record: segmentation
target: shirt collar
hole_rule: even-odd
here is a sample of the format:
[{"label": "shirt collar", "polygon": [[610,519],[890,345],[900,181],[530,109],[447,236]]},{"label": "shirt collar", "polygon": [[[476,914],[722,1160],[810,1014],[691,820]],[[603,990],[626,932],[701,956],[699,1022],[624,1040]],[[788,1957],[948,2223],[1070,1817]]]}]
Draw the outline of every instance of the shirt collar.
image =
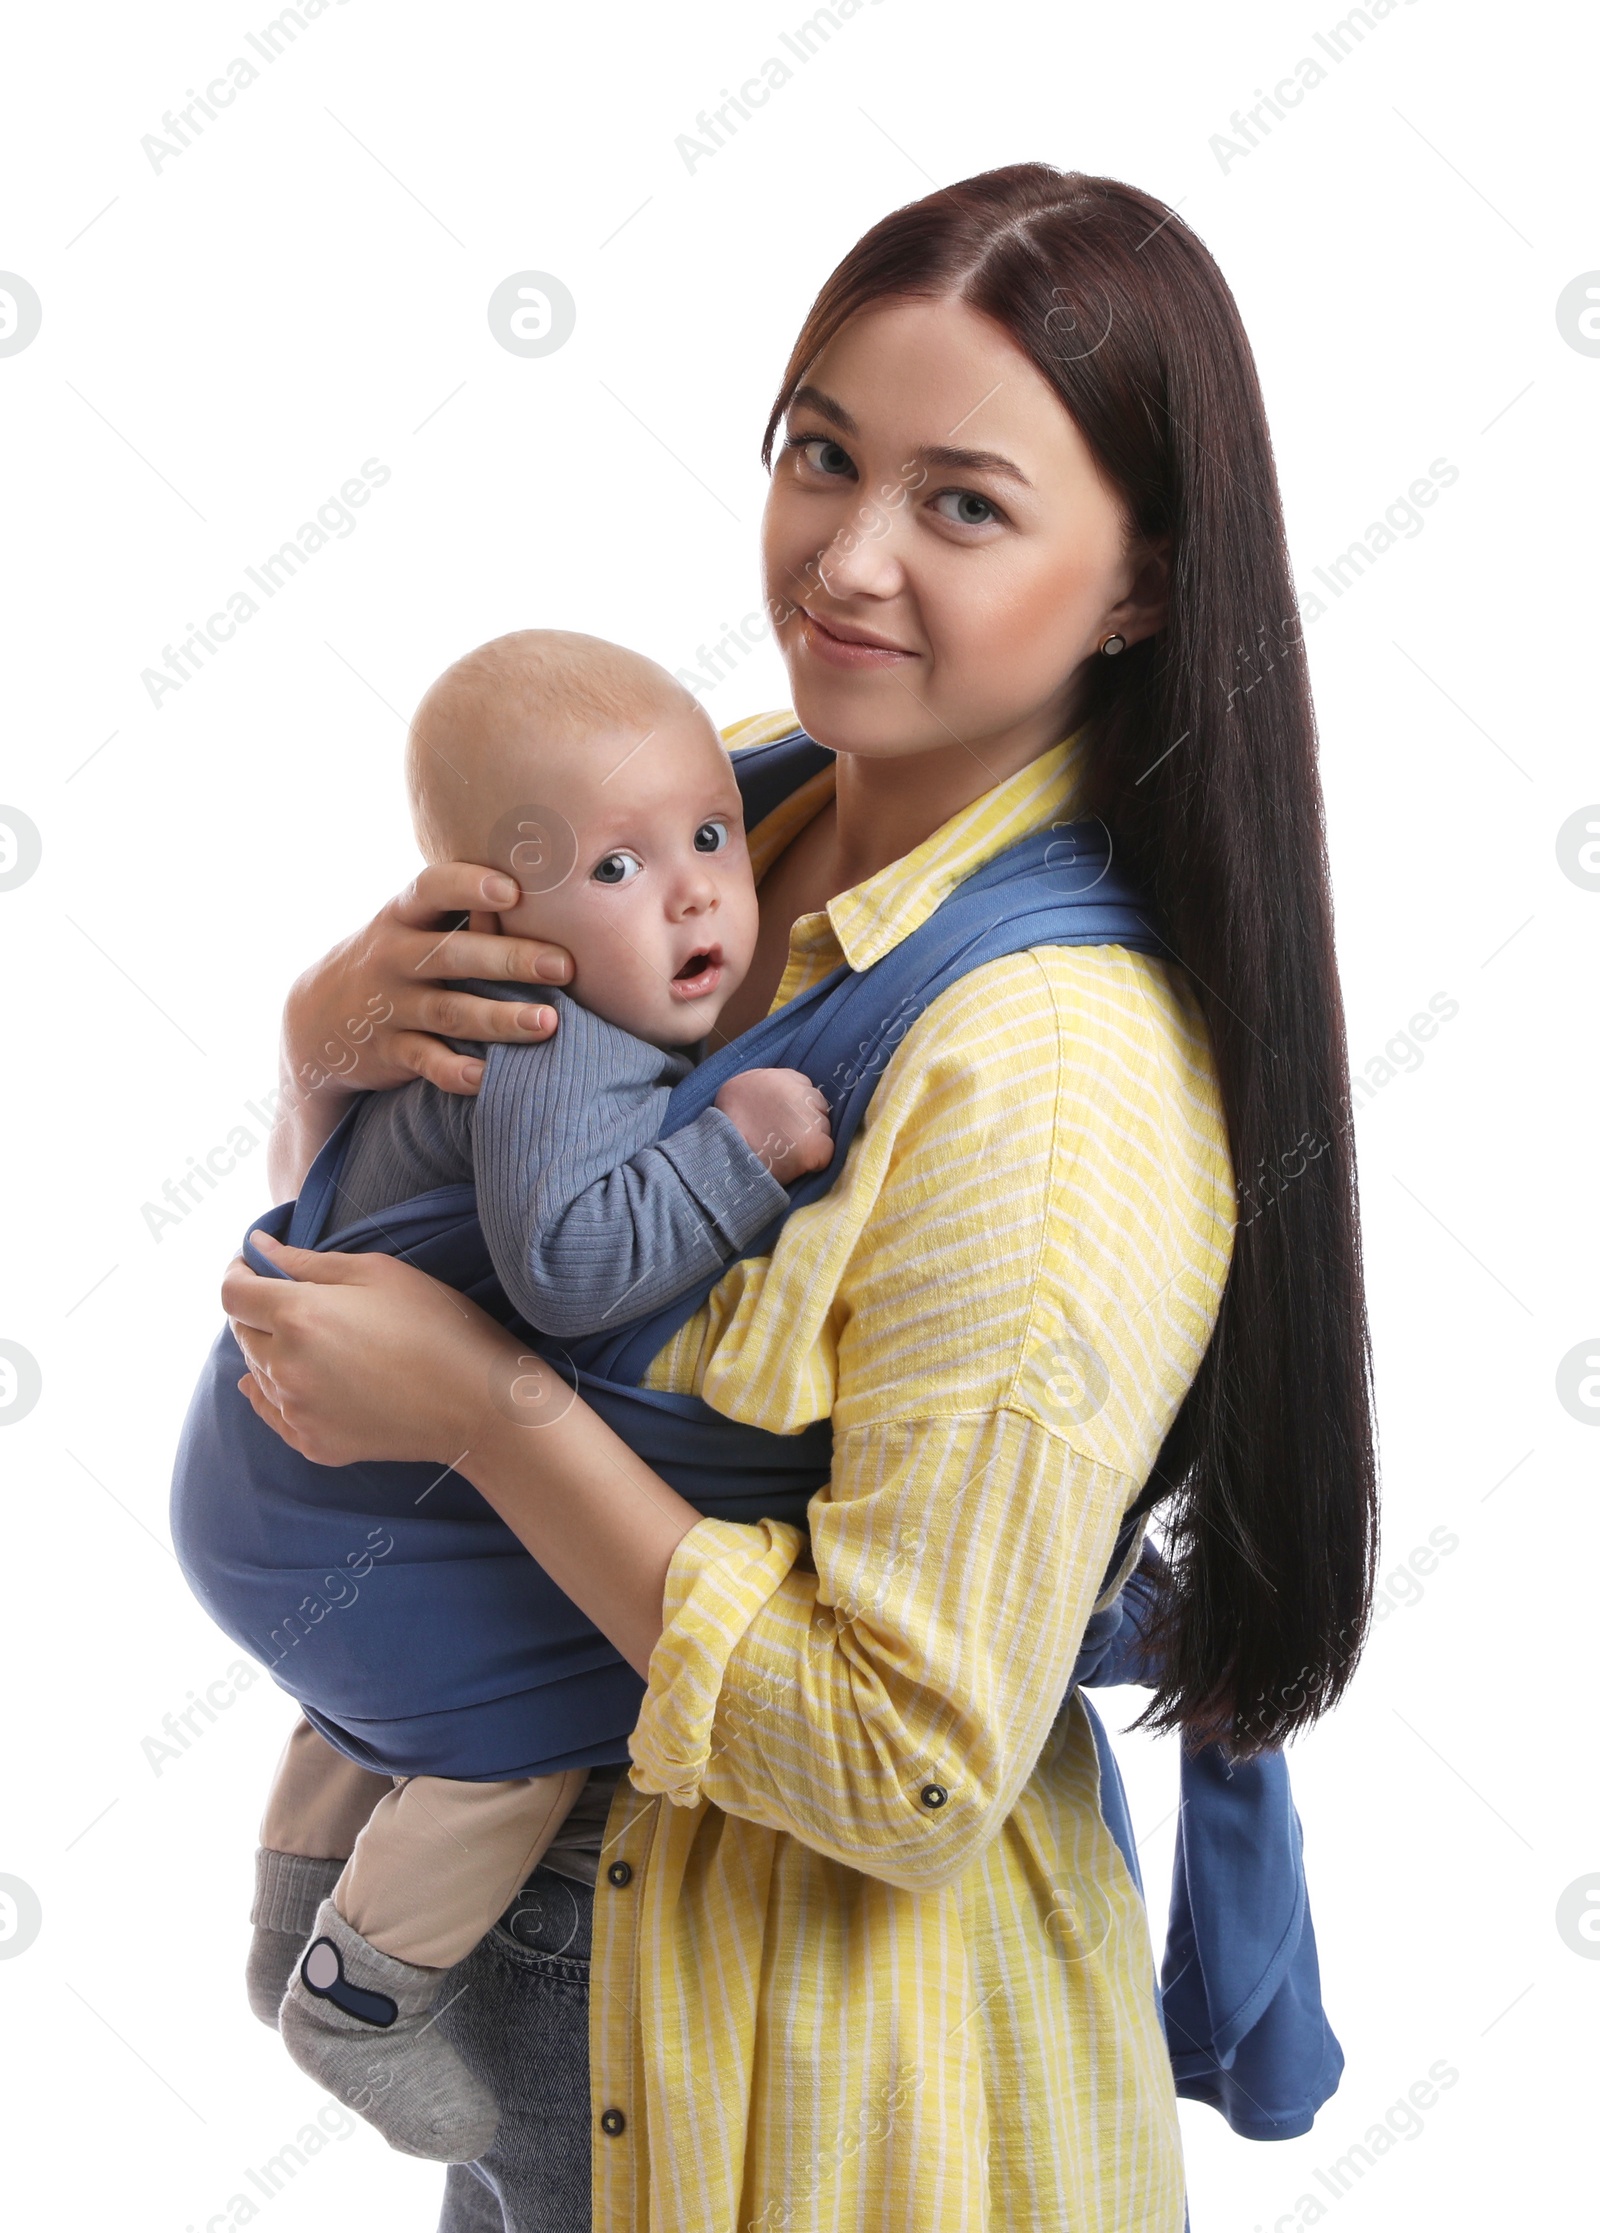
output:
[{"label": "shirt collar", "polygon": [[[1085,733],[1082,728],[964,807],[910,852],[829,901],[823,913],[803,917],[794,925],[793,943],[813,947],[828,922],[845,962],[858,973],[873,965],[925,922],[955,887],[1012,844],[1032,832],[1069,820],[1085,774]],[[795,791],[757,826],[750,839],[752,865],[758,880],[795,835],[834,795],[834,769],[832,763]]]}]

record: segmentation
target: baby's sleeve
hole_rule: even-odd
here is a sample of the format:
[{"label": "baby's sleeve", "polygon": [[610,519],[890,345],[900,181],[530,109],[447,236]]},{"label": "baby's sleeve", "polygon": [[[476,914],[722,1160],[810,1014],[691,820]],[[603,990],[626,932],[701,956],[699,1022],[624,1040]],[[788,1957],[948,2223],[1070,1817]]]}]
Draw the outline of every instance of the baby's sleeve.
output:
[{"label": "baby's sleeve", "polygon": [[351,1142],[339,1172],[331,1232],[434,1188],[471,1179],[470,1099],[442,1091],[424,1079],[413,1079],[407,1085],[366,1095],[353,1122]]},{"label": "baby's sleeve", "polygon": [[491,1048],[473,1123],[474,1171],[482,1224],[498,1277],[519,1313],[534,1327],[559,1338],[615,1328],[668,1303],[747,1245],[787,1206],[787,1192],[722,1112],[712,1107],[667,1139],[657,1139],[678,1062],[557,994],[558,1028],[548,1041]]}]

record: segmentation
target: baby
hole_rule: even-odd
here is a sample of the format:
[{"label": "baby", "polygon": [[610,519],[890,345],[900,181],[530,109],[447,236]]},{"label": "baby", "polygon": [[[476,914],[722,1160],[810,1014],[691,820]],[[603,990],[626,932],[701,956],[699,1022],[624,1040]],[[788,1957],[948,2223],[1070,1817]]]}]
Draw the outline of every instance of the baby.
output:
[{"label": "baby", "polygon": [[[759,920],[739,792],[727,753],[701,706],[652,661],[589,636],[529,630],[488,643],[458,662],[426,693],[409,732],[407,774],[416,836],[429,861],[474,860],[508,870],[523,893],[500,927],[566,947],[575,969],[549,1040],[489,1048],[478,1097],[452,1096],[422,1080],[362,1101],[341,1172],[336,1228],[437,1187],[470,1179],[497,1276],[521,1317],[557,1338],[617,1327],[669,1302],[748,1245],[786,1206],[786,1185],[831,1159],[826,1100],[799,1071],[754,1069],[732,1078],[694,1122],[657,1141],[668,1096],[750,966]],[[432,2023],[440,1982],[492,1926],[554,1841],[585,1785],[588,1770],[488,1783],[419,1776],[392,1781],[356,1766],[302,1720],[290,1738],[263,1821],[248,1982],[256,2013],[279,2025],[294,2060],[409,2154],[470,2161],[490,2143],[498,2116],[493,2100]],[[590,1880],[614,1773],[599,1773],[592,1822],[567,1865]],[[523,1001],[527,989],[484,981],[472,992]]]}]

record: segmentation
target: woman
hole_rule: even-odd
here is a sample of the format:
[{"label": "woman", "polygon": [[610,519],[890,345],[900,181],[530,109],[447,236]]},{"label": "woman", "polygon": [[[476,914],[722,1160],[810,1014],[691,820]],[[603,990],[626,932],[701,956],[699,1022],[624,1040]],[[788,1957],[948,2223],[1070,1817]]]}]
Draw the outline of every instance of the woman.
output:
[{"label": "woman", "polygon": [[[517,1347],[499,1327],[391,1260],[280,1253],[297,1286],[232,1269],[225,1291],[259,1414],[316,1460],[452,1459],[650,1685],[605,1828],[606,1868],[543,1955],[497,1933],[463,1973],[472,2047],[508,2106],[493,2159],[450,2176],[445,2229],[586,2225],[612,2232],[937,2227],[1175,2232],[1185,2219],[1178,2129],[1141,1901],[1102,1819],[1095,1747],[1081,1701],[1061,1702],[1121,1519],[1153,1475],[1169,1493],[1163,1680],[1146,1720],[1255,1749],[1309,1724],[1347,1684],[1368,1619],[1375,1479],[1346,1071],[1308,693],[1259,390],[1231,296],[1203,248],[1167,210],[1128,187],[1027,165],[985,175],[891,215],[824,286],[795,347],[767,433],[781,436],[764,533],[768,592],[801,726],[838,758],[756,830],[762,941],[725,1028],[738,1032],[839,965],[867,969],[981,864],[1026,833],[1098,814],[1165,925],[1173,960],[1112,948],[1040,948],[976,968],[902,1028],[839,1180],[787,1224],[771,1256],[734,1265],[647,1377],[778,1432],[832,1413],[835,1473],[800,1530],[701,1519],[563,1388],[547,1392],[534,1434],[508,1399]],[[285,1038],[292,1081],[366,1016],[352,1085],[383,1088],[417,1072],[469,1093],[480,1070],[440,1041],[547,1029],[547,1014],[444,992],[441,979],[560,979],[553,950],[484,935],[507,880],[461,863],[428,875],[295,988]],[[338,1112],[335,1086],[290,1108],[279,1176],[292,1189]],[[566,2085],[568,2123],[528,2098]],[[734,746],[792,728],[783,720],[735,729]]]}]

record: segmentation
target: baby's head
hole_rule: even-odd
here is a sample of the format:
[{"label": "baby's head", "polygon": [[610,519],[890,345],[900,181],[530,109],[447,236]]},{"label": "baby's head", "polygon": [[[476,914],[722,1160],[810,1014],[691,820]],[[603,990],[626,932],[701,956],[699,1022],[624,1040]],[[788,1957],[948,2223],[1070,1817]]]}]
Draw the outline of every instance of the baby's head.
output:
[{"label": "baby's head", "polygon": [[501,868],[516,878],[523,897],[499,918],[505,932],[557,942],[574,957],[570,993],[587,1009],[663,1048],[703,1039],[750,965],[759,919],[739,793],[728,756],[702,707],[666,671],[640,655],[591,636],[531,629],[495,639],[459,660],[429,689],[412,720],[407,749],[408,785],[419,846],[430,863],[460,858]]}]

